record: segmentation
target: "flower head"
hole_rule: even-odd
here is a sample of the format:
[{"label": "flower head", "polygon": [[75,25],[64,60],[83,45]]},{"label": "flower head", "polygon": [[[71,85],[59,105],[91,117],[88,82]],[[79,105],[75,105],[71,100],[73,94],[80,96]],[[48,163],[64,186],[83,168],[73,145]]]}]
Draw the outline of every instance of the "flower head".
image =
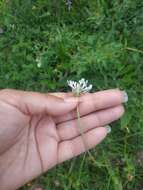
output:
[{"label": "flower head", "polygon": [[68,7],[69,12],[70,11],[72,6],[72,0],[66,0],[66,4]]},{"label": "flower head", "polygon": [[78,96],[82,93],[84,93],[89,92],[92,88],[92,87],[91,83],[88,87],[88,80],[85,80],[83,77],[82,79],[78,81],[79,82],[73,81],[71,80],[67,81],[69,87],[70,86],[72,88],[72,92],[77,96]]},{"label": "flower head", "polygon": [[42,65],[42,62],[41,57],[37,57],[36,60],[37,66],[39,69]]}]

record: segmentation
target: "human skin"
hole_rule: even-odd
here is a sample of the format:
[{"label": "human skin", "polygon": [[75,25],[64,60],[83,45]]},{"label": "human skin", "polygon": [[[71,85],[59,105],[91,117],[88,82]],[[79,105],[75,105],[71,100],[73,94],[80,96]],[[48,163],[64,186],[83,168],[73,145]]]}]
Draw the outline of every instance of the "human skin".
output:
[{"label": "human skin", "polygon": [[106,125],[120,118],[124,112],[124,108],[122,104],[125,100],[125,94],[119,89],[102,91],[94,93],[87,93],[82,95],[78,98],[74,97],[71,93],[50,93],[44,94],[36,92],[30,92],[6,89],[0,91],[0,184],[1,190],[13,190],[17,189],[29,181],[35,178],[44,172],[58,164],[74,157],[86,151],[87,147],[85,147],[80,133],[77,127],[77,119],[76,108],[78,104],[81,117],[82,131],[84,132],[84,136],[89,149],[94,147],[106,137],[107,133]]}]

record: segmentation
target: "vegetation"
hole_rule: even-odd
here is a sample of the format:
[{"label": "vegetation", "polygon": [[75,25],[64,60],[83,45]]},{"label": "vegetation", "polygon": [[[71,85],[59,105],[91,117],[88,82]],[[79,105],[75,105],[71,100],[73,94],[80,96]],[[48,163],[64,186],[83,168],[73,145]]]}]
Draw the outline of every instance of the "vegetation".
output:
[{"label": "vegetation", "polygon": [[[44,92],[51,91],[68,91],[66,81],[72,79],[77,80],[84,77],[90,81],[94,86],[93,91],[114,88],[118,88],[126,90],[129,95],[129,101],[126,107],[126,114],[121,120],[113,124],[113,129],[112,134],[107,137],[105,141],[98,146],[92,151],[92,155],[96,158],[96,163],[92,162],[87,154],[82,155],[76,159],[67,162],[54,168],[36,180],[43,185],[46,190],[121,190],[140,190],[143,186],[143,155],[143,129],[143,60],[143,0],[137,0],[73,0],[70,9],[65,0],[0,0],[0,88],[11,88]],[[29,187],[26,186],[21,189],[25,190]]]}]

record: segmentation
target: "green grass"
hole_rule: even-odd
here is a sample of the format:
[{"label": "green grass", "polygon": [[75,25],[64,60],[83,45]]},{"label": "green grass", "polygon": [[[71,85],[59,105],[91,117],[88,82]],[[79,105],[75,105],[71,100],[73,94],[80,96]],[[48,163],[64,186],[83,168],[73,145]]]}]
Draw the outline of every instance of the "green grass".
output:
[{"label": "green grass", "polygon": [[[46,190],[121,190],[140,190],[143,186],[142,182],[143,178],[142,174],[143,166],[139,165],[137,161],[137,155],[139,151],[143,150],[143,69],[143,0],[135,0],[74,0],[71,11],[69,11],[63,0],[6,0],[0,0],[0,27],[3,31],[0,35],[0,88],[11,88],[38,91],[44,92],[51,91],[68,91],[66,81],[69,79],[79,79],[83,76],[91,82],[94,86],[93,91],[114,88],[118,88],[126,90],[129,95],[129,101],[126,107],[126,114],[121,120],[113,124],[113,130],[111,135],[92,151],[92,155],[96,157],[96,164],[91,161],[89,155],[82,155],[75,160],[74,159],[52,169],[38,179],[39,182],[44,185]],[[41,67],[36,66],[40,61]],[[27,189],[26,185],[23,190]]]}]

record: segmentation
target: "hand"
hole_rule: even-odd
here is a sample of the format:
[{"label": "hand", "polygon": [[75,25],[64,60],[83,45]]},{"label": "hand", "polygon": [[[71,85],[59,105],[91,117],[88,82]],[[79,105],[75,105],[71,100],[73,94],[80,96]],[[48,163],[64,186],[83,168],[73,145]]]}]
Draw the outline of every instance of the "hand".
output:
[{"label": "hand", "polygon": [[78,132],[76,108],[78,104],[81,117],[81,122],[83,125],[83,131],[89,149],[98,144],[107,134],[107,130],[104,126],[113,121],[121,117],[124,111],[122,104],[125,100],[125,93],[119,90],[110,90],[93,93],[89,93],[82,95],[79,99],[72,97],[72,93],[65,93],[45,94],[12,90],[1,90],[0,93],[0,184],[2,190],[14,190],[31,180],[55,165],[72,158],[86,151],[79,130]]}]

